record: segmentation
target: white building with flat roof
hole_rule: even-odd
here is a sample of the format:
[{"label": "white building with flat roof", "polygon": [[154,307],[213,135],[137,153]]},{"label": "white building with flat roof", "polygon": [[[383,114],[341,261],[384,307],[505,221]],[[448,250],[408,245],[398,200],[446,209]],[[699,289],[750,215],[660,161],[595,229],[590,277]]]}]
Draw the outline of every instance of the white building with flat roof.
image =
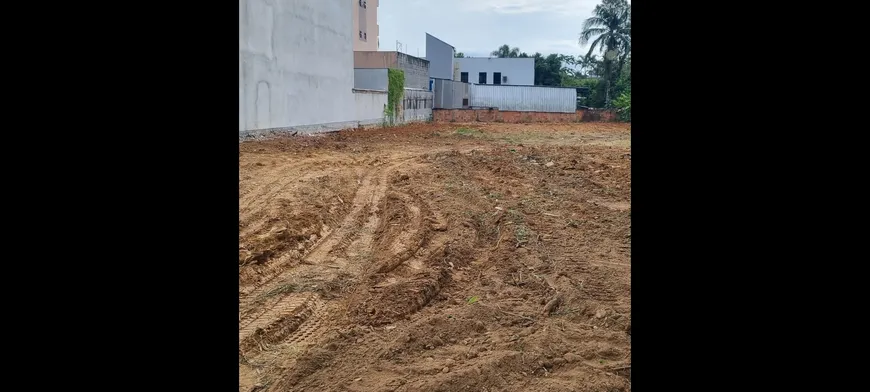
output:
[{"label": "white building with flat roof", "polygon": [[459,81],[476,84],[505,85],[534,85],[534,58],[475,58],[467,57],[465,58],[457,58],[453,60],[458,64],[460,76]]}]

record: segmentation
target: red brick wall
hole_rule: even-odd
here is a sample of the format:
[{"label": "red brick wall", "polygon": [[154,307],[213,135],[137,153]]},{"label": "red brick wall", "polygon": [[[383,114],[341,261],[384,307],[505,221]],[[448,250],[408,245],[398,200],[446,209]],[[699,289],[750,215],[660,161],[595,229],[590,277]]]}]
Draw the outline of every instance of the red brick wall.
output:
[{"label": "red brick wall", "polygon": [[609,110],[597,110],[593,111],[583,110],[578,110],[574,113],[530,112],[508,111],[502,111],[495,109],[433,109],[433,121],[438,122],[475,122],[473,121],[488,122],[524,123],[543,122],[555,122],[559,123],[589,121],[616,121],[616,113]]}]

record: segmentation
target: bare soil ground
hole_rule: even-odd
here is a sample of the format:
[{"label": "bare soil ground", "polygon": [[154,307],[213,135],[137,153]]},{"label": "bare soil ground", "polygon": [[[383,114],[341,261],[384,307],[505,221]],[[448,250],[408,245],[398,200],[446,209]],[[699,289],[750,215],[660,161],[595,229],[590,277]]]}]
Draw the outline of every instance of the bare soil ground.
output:
[{"label": "bare soil ground", "polygon": [[239,391],[630,391],[631,353],[631,197],[630,125],[605,123],[553,124],[447,124],[437,123],[240,143],[239,163]]}]

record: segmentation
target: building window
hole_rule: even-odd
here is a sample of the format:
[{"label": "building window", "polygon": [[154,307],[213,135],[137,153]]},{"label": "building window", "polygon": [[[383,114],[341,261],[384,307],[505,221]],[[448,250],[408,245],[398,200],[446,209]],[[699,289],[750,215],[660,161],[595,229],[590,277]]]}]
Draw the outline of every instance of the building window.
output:
[{"label": "building window", "polygon": [[364,9],[367,8],[366,5],[366,1],[364,0],[362,1],[362,5]]},{"label": "building window", "polygon": [[485,72],[480,72],[479,75],[479,84],[486,84],[487,82],[487,73]]},{"label": "building window", "polygon": [[493,84],[498,85],[500,85],[502,81],[500,72],[494,72],[493,83]]},{"label": "building window", "polygon": [[468,83],[468,72],[461,72],[460,75],[461,82],[466,83]]},{"label": "building window", "polygon": [[367,40],[367,34],[365,31],[363,34],[363,39],[366,40]]},{"label": "building window", "polygon": [[363,38],[363,32],[361,31],[359,31],[359,37],[362,38]]}]

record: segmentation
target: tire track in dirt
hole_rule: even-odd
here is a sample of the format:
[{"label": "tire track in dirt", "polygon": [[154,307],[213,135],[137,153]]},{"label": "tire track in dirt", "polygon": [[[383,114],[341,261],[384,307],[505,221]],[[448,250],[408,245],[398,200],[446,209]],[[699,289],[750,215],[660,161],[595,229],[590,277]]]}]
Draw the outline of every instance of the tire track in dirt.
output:
[{"label": "tire track in dirt", "polygon": [[[263,206],[271,199],[270,195],[275,195],[292,183],[298,183],[299,179],[313,178],[319,175],[325,171],[333,171],[330,168],[317,170],[316,167],[326,167],[326,161],[307,161],[294,163],[286,162],[278,165],[270,166],[262,171],[255,173],[259,178],[275,178],[267,183],[255,183],[254,186],[240,191],[239,204],[239,220],[245,222],[252,212],[261,211]],[[281,175],[281,173],[303,173],[302,177],[289,175]]]},{"label": "tire track in dirt", "polygon": [[328,312],[325,302],[317,301],[314,305],[312,313],[308,319],[286,342],[290,344],[302,345],[314,340],[324,332],[324,321]]},{"label": "tire track in dirt", "polygon": [[[305,274],[323,277],[340,273],[326,264],[327,258],[336,248],[343,249],[345,243],[351,242],[348,238],[358,238],[347,246],[362,249],[370,247],[373,237],[370,229],[377,226],[379,222],[376,206],[386,192],[387,184],[386,180],[390,172],[405,162],[400,161],[383,168],[377,176],[368,176],[363,179],[353,201],[351,210],[339,227],[315,246],[303,259],[302,265],[277,275],[252,290],[240,300],[240,313],[248,313],[247,317],[240,319],[240,351],[250,350],[251,345],[258,345],[262,342],[273,343],[288,339],[293,342],[300,343],[311,339],[320,329],[323,318],[320,304],[306,307],[302,311],[294,293],[277,298],[268,299],[269,293],[277,290],[290,279]],[[347,270],[348,264],[343,258],[335,257],[339,263],[337,270]],[[258,312],[251,312],[265,296],[266,299]],[[312,323],[305,322],[314,314]],[[364,219],[366,224],[359,225]]]},{"label": "tire track in dirt", "polygon": [[[364,212],[370,210],[373,202],[377,202],[386,191],[386,178],[389,172],[405,162],[401,161],[384,168],[377,177],[370,173],[362,180],[353,200],[351,209],[337,228],[333,230],[308,251],[302,259],[302,263],[315,264],[320,264],[324,262],[334,247],[344,241],[349,237],[360,235],[360,227],[358,223],[365,218]],[[294,275],[298,275],[295,271],[289,270],[271,277],[249,290],[242,290],[244,297],[240,300],[243,307],[250,305],[253,299],[266,293],[275,288],[274,281],[279,283]],[[275,265],[283,265],[290,256],[284,253],[278,260]]]},{"label": "tire track in dirt", "polygon": [[433,232],[446,230],[447,224],[440,215],[436,214],[423,199],[416,195],[397,192],[397,196],[409,213],[408,223],[391,243],[382,245],[386,250],[386,258],[372,267],[371,286],[362,288],[356,299],[351,301],[350,310],[361,324],[380,325],[389,323],[421,310],[436,296],[451,278],[451,270],[446,263],[441,260],[445,253],[448,236],[440,233],[433,236]]},{"label": "tire track in dirt", "polygon": [[375,273],[387,273],[398,267],[413,256],[418,250],[425,239],[428,233],[421,231],[423,220],[420,206],[416,204],[414,199],[406,193],[398,192],[391,194],[393,204],[400,201],[400,207],[408,217],[408,223],[400,228],[398,235],[385,235],[391,228],[386,225],[399,225],[395,223],[385,222],[378,230],[383,241],[379,246],[385,260],[377,263]]},{"label": "tire track in dirt", "polygon": [[[319,164],[330,165],[334,159],[322,159],[316,161],[297,164],[284,162],[246,173],[246,177],[254,176],[273,181],[257,186],[245,196],[240,195],[245,191],[240,185],[239,259],[240,295],[247,295],[258,285],[269,282],[287,268],[287,260],[300,260],[322,241],[327,238],[345,215],[350,205],[343,200],[352,198],[353,193],[348,194],[348,190],[355,191],[359,182],[354,176],[366,173],[372,169],[353,168],[354,175],[346,176],[348,170],[337,167],[314,167]],[[310,198],[317,208],[307,209],[304,204]],[[254,165],[249,163],[245,169]],[[243,170],[240,166],[240,178]]]},{"label": "tire track in dirt", "polygon": [[265,345],[278,343],[297,331],[316,310],[322,306],[322,301],[313,293],[300,294],[291,294],[283,296],[276,305],[272,307],[260,317],[249,323],[239,331],[239,348],[242,355],[256,348],[265,349]]},{"label": "tire track in dirt", "polygon": [[623,270],[623,268],[617,268],[609,266],[598,266],[593,263],[587,263],[587,265],[581,268],[585,276],[582,280],[582,285],[581,292],[590,299],[606,304],[614,304],[618,302],[622,296],[622,293],[617,292],[615,288],[617,284],[610,272],[613,270]]},{"label": "tire track in dirt", "polygon": [[351,223],[352,228],[349,228],[349,235],[344,236],[329,252],[333,254],[340,254],[345,251],[348,247],[360,237],[361,230],[366,220],[366,218],[371,212],[371,205],[367,205],[365,213],[359,213]]},{"label": "tire track in dirt", "polygon": [[280,177],[266,185],[258,188],[259,192],[239,200],[239,221],[242,228],[239,233],[240,239],[249,236],[262,229],[269,219],[263,219],[268,215],[266,206],[279,196],[314,179],[340,173],[341,171],[334,168],[318,170],[310,165],[304,165],[306,173],[296,176],[286,174],[282,175],[281,172],[300,172],[300,168],[294,168],[290,170],[280,168],[264,174],[264,176],[275,176]]},{"label": "tire track in dirt", "polygon": [[[367,173],[367,175],[360,181],[360,185],[356,192],[350,212],[346,215],[337,228],[333,229],[306,252],[302,259],[304,261],[314,258],[320,258],[323,256],[319,252],[324,250],[327,254],[336,243],[342,241],[344,236],[348,236],[354,232],[356,227],[354,223],[360,219],[362,215],[362,210],[367,206],[366,202],[366,198],[372,190],[371,182],[372,178],[371,173]],[[250,300],[265,293],[274,287],[270,286],[271,282],[283,275],[280,273],[275,273],[258,285],[253,286],[248,290],[241,290],[245,296],[242,300],[242,305],[246,305],[250,304]],[[276,265],[282,267],[290,257],[287,253],[277,259]],[[282,268],[278,272],[284,272]]]}]

